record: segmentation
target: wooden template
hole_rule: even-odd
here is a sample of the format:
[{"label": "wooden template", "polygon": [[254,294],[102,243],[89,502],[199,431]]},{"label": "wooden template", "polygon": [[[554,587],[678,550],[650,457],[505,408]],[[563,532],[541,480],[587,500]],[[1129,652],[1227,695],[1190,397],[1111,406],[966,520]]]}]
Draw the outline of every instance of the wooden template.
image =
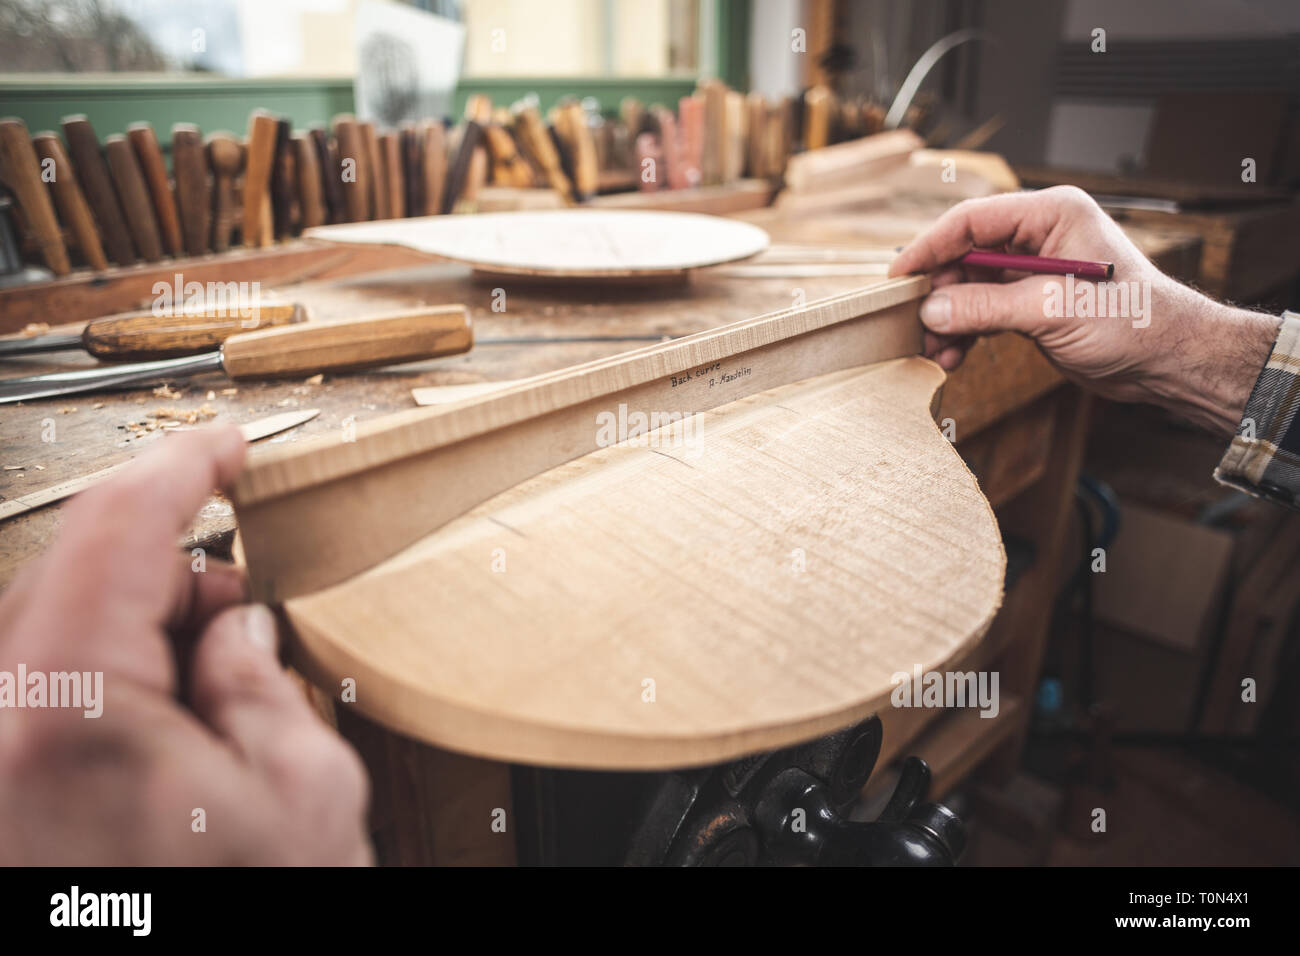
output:
[{"label": "wooden template", "polygon": [[376,243],[401,246],[471,265],[478,271],[495,274],[575,277],[606,277],[680,275],[696,268],[747,258],[764,250],[769,242],[766,233],[756,226],[718,217],[676,212],[617,210],[555,210],[551,211],[479,214],[474,216],[436,217],[331,226],[307,231],[305,237],[348,243]]},{"label": "wooden template", "polygon": [[[449,749],[540,765],[647,769],[713,762],[829,732],[881,707],[899,670],[940,668],[979,638],[999,604],[1004,558],[992,510],[931,416],[943,372],[921,357],[917,302],[929,286],[922,277],[909,277],[530,379],[449,405],[402,413],[359,427],[352,441],[332,437],[257,451],[232,493],[256,597],[280,603],[296,639],[294,661],[323,688],[354,677],[361,712],[393,729]],[[626,440],[610,445],[600,437],[602,412],[629,422]],[[637,412],[676,416],[672,423],[638,434]]]}]

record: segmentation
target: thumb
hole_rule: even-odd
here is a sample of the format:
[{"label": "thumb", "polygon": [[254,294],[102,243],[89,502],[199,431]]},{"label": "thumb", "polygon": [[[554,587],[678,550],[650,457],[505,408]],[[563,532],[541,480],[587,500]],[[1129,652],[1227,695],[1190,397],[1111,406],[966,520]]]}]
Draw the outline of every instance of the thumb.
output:
[{"label": "thumb", "polygon": [[1011,283],[955,283],[939,287],[924,299],[921,306],[920,317],[925,326],[933,333],[950,336],[979,335],[1002,331],[1015,331],[1031,334],[1042,325],[1044,314],[1043,298],[1031,281],[1022,280]]},{"label": "thumb", "polygon": [[276,622],[271,610],[262,604],[234,606],[215,616],[203,633],[195,649],[191,677],[191,704],[197,716],[241,753],[251,764],[263,766],[280,758],[283,740],[328,733],[326,727],[315,715],[304,694],[278,660]]}]

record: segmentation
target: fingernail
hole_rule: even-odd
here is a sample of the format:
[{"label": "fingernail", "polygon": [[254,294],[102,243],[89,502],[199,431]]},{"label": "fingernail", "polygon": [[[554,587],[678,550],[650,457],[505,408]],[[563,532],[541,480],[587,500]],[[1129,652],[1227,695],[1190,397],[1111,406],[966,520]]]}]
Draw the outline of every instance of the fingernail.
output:
[{"label": "fingernail", "polygon": [[951,323],[952,305],[950,297],[942,293],[933,293],[923,300],[920,311],[920,318],[926,326],[933,331],[941,332],[947,329]]},{"label": "fingernail", "polygon": [[273,613],[265,604],[252,604],[247,607],[245,613],[245,634],[250,643],[261,649],[271,653],[275,653],[278,645],[278,637],[276,623]]}]

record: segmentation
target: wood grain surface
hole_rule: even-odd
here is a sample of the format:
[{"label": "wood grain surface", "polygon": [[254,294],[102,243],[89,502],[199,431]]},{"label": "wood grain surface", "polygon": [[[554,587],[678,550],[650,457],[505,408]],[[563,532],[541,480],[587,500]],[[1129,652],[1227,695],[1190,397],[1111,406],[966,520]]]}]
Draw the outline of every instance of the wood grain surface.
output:
[{"label": "wood grain surface", "polygon": [[999,605],[1004,556],[992,512],[971,475],[930,418],[931,400],[944,375],[925,359],[910,358],[841,371],[750,396],[706,413],[691,437],[682,425],[601,450],[511,489],[367,574],[284,605],[297,637],[296,662],[324,688],[354,677],[359,710],[390,728],[449,749],[531,764],[650,770],[714,762],[812,737],[853,722],[885,704],[898,671],[939,669],[980,638]]},{"label": "wood grain surface", "polygon": [[228,337],[222,348],[222,362],[227,374],[236,379],[308,376],[321,372],[353,371],[462,353],[472,348],[473,336],[464,305],[448,305],[366,316],[352,320],[293,323]]},{"label": "wood grain surface", "polygon": [[[248,559],[252,591],[260,600],[275,602],[339,582],[372,566],[494,494],[600,447],[600,433],[591,423],[609,408],[630,408],[646,415],[690,415],[793,380],[919,352],[922,339],[916,303],[929,287],[925,277],[906,277],[562,370],[456,406],[403,412],[337,440],[309,443],[288,453],[254,456],[233,488]],[[432,480],[440,483],[437,495],[426,493]],[[287,330],[270,330],[261,336],[284,334]]]}]

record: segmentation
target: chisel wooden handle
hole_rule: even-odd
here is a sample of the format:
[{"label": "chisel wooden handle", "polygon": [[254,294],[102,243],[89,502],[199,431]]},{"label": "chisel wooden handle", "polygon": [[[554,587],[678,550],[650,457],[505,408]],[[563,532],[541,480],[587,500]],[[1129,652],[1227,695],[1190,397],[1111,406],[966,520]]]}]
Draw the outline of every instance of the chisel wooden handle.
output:
[{"label": "chisel wooden handle", "polygon": [[243,240],[245,247],[270,246],[272,239],[266,227],[264,205],[268,203],[270,181],[274,159],[279,124],[275,116],[264,110],[256,110],[251,114],[248,132],[248,150],[243,185]]},{"label": "chisel wooden handle", "polygon": [[388,131],[379,136],[378,145],[380,153],[380,161],[384,171],[383,179],[385,186],[383,197],[387,202],[379,218],[390,219],[402,218],[404,214],[404,201],[405,189],[400,134],[396,132]]},{"label": "chisel wooden handle", "polygon": [[277,124],[277,133],[271,180],[271,193],[275,239],[290,237],[294,231],[298,203],[297,168],[297,156],[292,140],[291,126],[287,119],[278,119]]},{"label": "chisel wooden handle", "polygon": [[366,221],[369,217],[369,162],[359,126],[351,116],[335,117],[334,126],[338,144],[340,168],[333,172],[340,176],[346,208],[347,221],[353,222]]},{"label": "chisel wooden handle", "polygon": [[423,182],[422,173],[423,139],[413,123],[404,123],[400,136],[401,151],[405,189],[404,202],[404,215],[409,216],[420,216],[423,204]]},{"label": "chisel wooden handle", "polygon": [[172,126],[172,158],[185,252],[194,257],[208,252],[208,239],[211,228],[211,212],[207,161],[199,128],[193,124],[179,123]]},{"label": "chisel wooden handle", "polygon": [[42,180],[41,167],[25,124],[19,119],[8,118],[0,121],[0,179],[12,190],[30,231],[35,238],[45,263],[55,275],[65,275],[71,271],[70,263],[50,194]]},{"label": "chisel wooden handle", "polygon": [[137,260],[135,250],[125,223],[125,217],[115,190],[94,129],[84,115],[64,117],[61,123],[70,156],[79,181],[98,226],[102,241],[109,258],[120,266],[134,265]]},{"label": "chisel wooden handle", "polygon": [[243,166],[243,149],[233,135],[226,133],[215,133],[208,136],[206,143],[208,161],[213,177],[212,249],[217,252],[226,252],[230,247],[235,210],[234,183]]},{"label": "chisel wooden handle", "polygon": [[341,177],[337,146],[331,143],[328,135],[323,128],[313,127],[308,133],[315,150],[322,189],[322,197],[325,207],[326,222],[339,223],[347,221],[346,205]]},{"label": "chisel wooden handle", "polygon": [[33,145],[42,163],[53,163],[54,177],[50,184],[55,204],[61,219],[67,225],[82,256],[93,269],[100,271],[107,269],[108,264],[94,219],[59,136],[52,132],[42,132],[33,137]]},{"label": "chisel wooden handle", "polygon": [[106,158],[125,213],[128,229],[141,256],[147,262],[157,262],[162,256],[162,242],[143,175],[133,149],[124,135],[114,134],[107,137],[104,144]]},{"label": "chisel wooden handle", "polygon": [[422,161],[422,198],[423,206],[421,211],[422,215],[434,215],[441,212],[442,198],[447,176],[447,163],[445,131],[441,122],[433,119],[422,127],[423,142]]},{"label": "chisel wooden handle", "polygon": [[468,192],[475,192],[470,180],[478,173],[471,168],[476,150],[481,152],[484,170],[486,174],[486,155],[482,147],[482,127],[473,121],[466,121],[459,129],[459,141],[454,150],[454,158],[450,163],[443,194],[441,198],[441,213],[450,213]]},{"label": "chisel wooden handle", "polygon": [[381,158],[378,143],[378,139],[373,122],[359,122],[358,127],[365,154],[369,174],[368,209],[368,218],[374,220],[387,218],[388,202],[387,180],[386,169]]},{"label": "chisel wooden handle", "polygon": [[304,229],[325,224],[327,220],[322,187],[321,170],[317,155],[316,146],[309,134],[297,134],[292,139],[292,145],[296,156],[298,197],[301,224]]},{"label": "chisel wooden handle", "polygon": [[179,216],[162,152],[153,128],[148,122],[131,124],[127,131],[127,137],[136,155],[151,197],[164,251],[170,256],[180,256],[184,250]]},{"label": "chisel wooden handle", "polygon": [[465,306],[453,305],[405,311],[342,322],[312,322],[233,336],[225,342],[222,351],[224,369],[233,378],[273,378],[362,369],[463,353],[473,346],[473,334]]},{"label": "chisel wooden handle", "polygon": [[82,337],[86,350],[103,360],[150,360],[202,353],[216,349],[233,335],[302,322],[307,315],[300,304],[288,302],[242,307],[237,304],[194,310],[186,309],[166,316],[144,311],[104,317],[88,323]]}]

